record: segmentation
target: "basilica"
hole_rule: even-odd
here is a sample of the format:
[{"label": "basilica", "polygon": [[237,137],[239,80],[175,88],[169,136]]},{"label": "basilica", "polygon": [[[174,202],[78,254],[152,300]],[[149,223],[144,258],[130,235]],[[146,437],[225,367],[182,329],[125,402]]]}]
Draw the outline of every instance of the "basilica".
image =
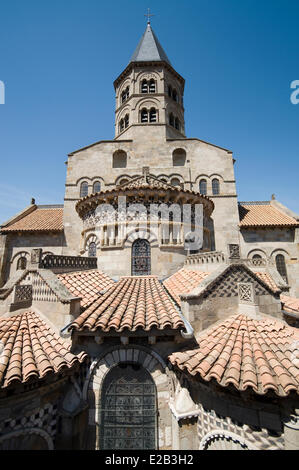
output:
[{"label": "basilica", "polygon": [[[185,80],[174,68],[148,21],[145,31],[127,66],[115,80],[115,136],[113,140],[100,141],[71,152],[67,157],[64,205],[39,205],[33,198],[28,207],[0,226],[0,450],[51,450],[56,449],[89,450],[129,449],[174,450],[299,450],[299,216],[271,196],[268,201],[237,201],[233,151],[185,134],[184,101]],[[196,208],[200,208],[200,225],[196,218]],[[159,207],[152,218],[152,206]]]}]

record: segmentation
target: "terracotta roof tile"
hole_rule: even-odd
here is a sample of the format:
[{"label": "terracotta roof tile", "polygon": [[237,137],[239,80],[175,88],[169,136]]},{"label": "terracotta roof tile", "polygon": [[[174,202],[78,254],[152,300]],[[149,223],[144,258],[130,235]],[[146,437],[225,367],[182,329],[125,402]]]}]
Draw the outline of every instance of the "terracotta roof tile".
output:
[{"label": "terracotta roof tile", "polygon": [[4,388],[15,382],[20,382],[25,383],[32,377],[38,379],[43,378],[46,374],[59,372],[65,368],[71,368],[75,363],[82,362],[87,356],[84,352],[77,355],[72,354],[69,350],[70,346],[64,343],[59,336],[50,329],[34,312],[29,311],[22,314],[7,318],[0,318],[0,386]]},{"label": "terracotta roof tile", "polygon": [[253,204],[239,203],[240,228],[250,227],[285,226],[293,227],[299,225],[295,219],[280,211],[269,203],[265,202],[266,203]]},{"label": "terracotta roof tile", "polygon": [[115,283],[108,275],[98,270],[90,270],[86,271],[82,271],[63,274],[58,274],[57,277],[65,286],[71,293],[77,296],[82,298],[81,302],[81,306],[85,308],[86,306],[90,305],[93,301],[99,297],[100,292],[104,291],[114,285]]},{"label": "terracotta roof tile", "polygon": [[37,208],[33,211],[19,220],[9,225],[2,228],[1,231],[5,233],[7,232],[32,231],[63,231],[63,208]]},{"label": "terracotta roof tile", "polygon": [[263,282],[269,286],[273,292],[277,292],[281,290],[279,288],[276,284],[272,277],[269,273],[259,272],[255,272],[255,275],[260,278]]},{"label": "terracotta roof tile", "polygon": [[210,273],[190,270],[182,268],[167,279],[163,283],[164,286],[168,291],[174,300],[180,305],[180,294],[186,294],[190,292],[200,284]]},{"label": "terracotta roof tile", "polygon": [[259,394],[265,394],[269,390],[273,390],[278,396],[285,396],[292,390],[299,392],[299,331],[274,318],[266,318],[259,320],[241,315],[231,317],[209,329],[199,337],[199,348],[187,351],[173,353],[169,358],[170,362],[182,370],[186,369],[191,375],[199,374],[204,380],[208,381],[214,378],[220,385],[225,386],[232,384],[240,391],[250,388]]},{"label": "terracotta roof tile", "polygon": [[184,327],[184,323],[178,311],[169,296],[156,276],[133,276],[131,277],[123,277],[103,295],[96,300],[73,322],[71,328],[82,331],[83,329],[94,331],[99,328],[106,332],[113,328],[116,331],[122,331],[126,328],[131,331],[141,328],[147,331],[155,327],[159,329],[171,328],[175,329]]},{"label": "terracotta roof tile", "polygon": [[285,295],[281,295],[280,298],[283,304],[283,309],[286,311],[293,313],[298,313],[299,315],[299,299],[297,298],[290,297]]}]

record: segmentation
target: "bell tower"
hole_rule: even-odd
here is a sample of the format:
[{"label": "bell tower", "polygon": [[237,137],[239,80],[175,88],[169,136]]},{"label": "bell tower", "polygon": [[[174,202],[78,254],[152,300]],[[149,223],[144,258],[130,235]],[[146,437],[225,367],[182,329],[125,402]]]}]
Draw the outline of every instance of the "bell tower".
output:
[{"label": "bell tower", "polygon": [[156,141],[169,138],[180,139],[185,139],[185,128],[183,100],[185,80],[175,71],[154,32],[148,19],[147,27],[128,65],[115,81],[114,84],[116,95],[115,128],[115,140],[124,140],[128,139],[137,140],[152,139]]}]

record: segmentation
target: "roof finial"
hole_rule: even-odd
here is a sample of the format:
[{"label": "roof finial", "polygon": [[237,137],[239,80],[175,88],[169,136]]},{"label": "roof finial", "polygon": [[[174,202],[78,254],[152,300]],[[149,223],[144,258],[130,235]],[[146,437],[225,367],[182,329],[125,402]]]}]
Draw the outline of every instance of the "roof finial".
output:
[{"label": "roof finial", "polygon": [[147,24],[150,25],[150,17],[155,16],[154,14],[150,14],[150,8],[148,8],[148,13],[143,16],[147,17]]}]

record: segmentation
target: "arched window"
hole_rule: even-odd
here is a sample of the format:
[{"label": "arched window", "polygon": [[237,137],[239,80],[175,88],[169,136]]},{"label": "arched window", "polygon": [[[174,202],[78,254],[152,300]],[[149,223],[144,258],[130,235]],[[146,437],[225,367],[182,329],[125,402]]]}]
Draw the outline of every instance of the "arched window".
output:
[{"label": "arched window", "polygon": [[120,180],[118,184],[121,185],[126,184],[124,183],[128,183],[129,180],[126,178],[124,178]]},{"label": "arched window", "polygon": [[121,132],[125,129],[125,125],[123,117],[120,121],[119,126],[119,132]]},{"label": "arched window", "polygon": [[93,193],[96,193],[101,191],[101,183],[98,181],[96,181],[93,185]]},{"label": "arched window", "polygon": [[288,283],[287,272],[286,266],[285,259],[284,255],[280,254],[278,254],[275,259],[276,263],[276,266],[277,270],[286,283]]},{"label": "arched window", "polygon": [[176,186],[180,186],[181,183],[179,179],[177,178],[172,178],[171,181],[171,185]]},{"label": "arched window", "polygon": [[127,156],[126,152],[122,150],[117,150],[113,155],[113,168],[125,168],[127,165]]},{"label": "arched window", "polygon": [[215,195],[219,195],[220,191],[220,189],[219,180],[215,178],[215,179],[212,180],[212,194]]},{"label": "arched window", "polygon": [[176,116],[175,121],[175,128],[178,130],[180,130],[180,122],[178,118]]},{"label": "arched window", "polygon": [[168,96],[171,97],[172,95],[172,88],[169,84],[168,86]]},{"label": "arched window", "polygon": [[141,123],[147,123],[148,121],[148,110],[145,108],[144,107],[141,111]]},{"label": "arched window", "polygon": [[96,257],[97,255],[97,249],[96,242],[93,241],[89,243],[88,250],[88,256],[91,257]]},{"label": "arched window", "polygon": [[178,96],[176,90],[174,89],[173,88],[172,95],[173,100],[177,101]]},{"label": "arched window", "polygon": [[184,166],[186,161],[186,151],[183,149],[175,149],[172,156],[173,158],[173,166]]},{"label": "arched window", "polygon": [[126,129],[129,125],[129,116],[130,115],[126,114],[124,120],[124,125]]},{"label": "arched window", "polygon": [[22,256],[18,259],[17,264],[17,270],[25,270],[27,266],[27,260],[25,256]]},{"label": "arched window", "polygon": [[207,193],[207,181],[205,179],[201,179],[203,180],[200,180],[199,187],[199,192],[204,195],[208,194]]},{"label": "arched window", "polygon": [[169,125],[174,127],[174,117],[172,113],[169,115]]},{"label": "arched window", "polygon": [[151,108],[150,111],[150,122],[157,122],[157,110],[155,108]]},{"label": "arched window", "polygon": [[155,93],[156,91],[156,84],[154,80],[152,78],[149,83],[149,93]]},{"label": "arched window", "polygon": [[262,259],[262,256],[260,254],[256,254],[252,256],[252,259]]},{"label": "arched window", "polygon": [[141,84],[141,93],[148,93],[148,84],[147,80],[143,80]]},{"label": "arched window", "polygon": [[121,363],[110,370],[105,377],[101,392],[101,422],[100,447],[104,450],[115,450],[119,449],[136,450],[156,449],[157,421],[156,404],[157,400],[156,387],[154,382],[150,374],[146,369],[135,363]]},{"label": "arched window", "polygon": [[132,276],[139,275],[151,275],[151,258],[150,245],[148,241],[144,239],[138,239],[133,242],[132,248]]},{"label": "arched window", "polygon": [[87,182],[83,182],[81,183],[80,192],[80,197],[82,198],[88,196],[88,184]]},{"label": "arched window", "polygon": [[128,87],[122,92],[121,97],[121,99],[122,103],[128,99],[129,97],[129,87]]}]

